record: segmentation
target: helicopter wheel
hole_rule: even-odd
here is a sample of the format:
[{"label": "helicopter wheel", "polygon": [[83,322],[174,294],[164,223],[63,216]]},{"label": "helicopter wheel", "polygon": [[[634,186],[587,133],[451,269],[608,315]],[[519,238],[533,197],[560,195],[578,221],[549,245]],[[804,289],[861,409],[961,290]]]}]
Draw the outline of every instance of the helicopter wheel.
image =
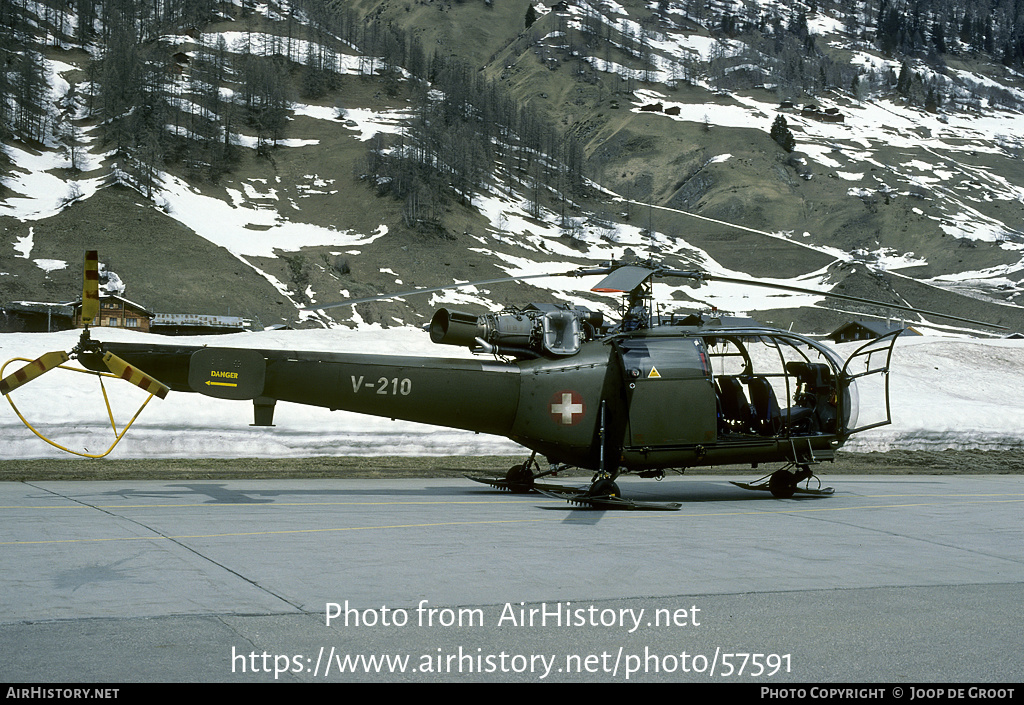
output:
[{"label": "helicopter wheel", "polygon": [[618,485],[613,480],[605,478],[598,480],[592,485],[587,494],[591,496],[603,496],[620,497],[621,495]]},{"label": "helicopter wheel", "polygon": [[505,475],[505,479],[508,483],[508,487],[509,491],[515,494],[523,494],[528,493],[534,488],[533,476],[532,472],[527,464],[520,464],[510,468]]},{"label": "helicopter wheel", "polygon": [[778,470],[770,476],[768,484],[769,490],[775,498],[789,498],[793,496],[796,490],[798,480],[796,476],[787,470]]}]

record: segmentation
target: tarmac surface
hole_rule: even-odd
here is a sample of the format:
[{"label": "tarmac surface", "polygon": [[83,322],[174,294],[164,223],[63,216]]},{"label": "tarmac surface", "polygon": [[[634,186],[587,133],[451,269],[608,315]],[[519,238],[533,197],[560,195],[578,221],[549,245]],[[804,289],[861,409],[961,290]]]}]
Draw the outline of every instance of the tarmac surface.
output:
[{"label": "tarmac surface", "polygon": [[772,685],[790,683],[1020,683],[1022,673],[1020,605],[1024,603],[1024,479],[1019,475],[828,476],[836,494],[779,500],[729,485],[727,476],[686,476],[660,482],[622,477],[619,483],[628,498],[682,501],[676,512],[582,510],[544,496],[501,493],[461,478],[0,482],[0,682],[51,683],[104,682],[568,682],[679,681]]}]

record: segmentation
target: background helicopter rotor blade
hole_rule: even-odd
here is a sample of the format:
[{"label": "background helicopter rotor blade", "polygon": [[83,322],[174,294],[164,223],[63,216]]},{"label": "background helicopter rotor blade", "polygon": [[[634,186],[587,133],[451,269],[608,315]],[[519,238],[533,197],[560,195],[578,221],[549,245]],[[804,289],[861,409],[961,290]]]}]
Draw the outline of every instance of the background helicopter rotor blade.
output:
[{"label": "background helicopter rotor blade", "polygon": [[86,251],[84,266],[83,282],[82,305],[81,313],[82,321],[85,326],[91,326],[99,314],[99,283],[98,252],[94,250]]},{"label": "background helicopter rotor blade", "polygon": [[67,353],[61,351],[47,352],[0,381],[0,394],[5,395],[17,388],[35,379],[50,370],[70,360]]},{"label": "background helicopter rotor blade", "polygon": [[753,286],[835,299],[950,320],[1002,330],[1008,330],[1005,326],[954,315],[826,291],[775,283],[715,275],[699,270],[671,270],[649,261],[632,263],[610,262],[598,267],[588,268],[584,267],[569,271],[497,278],[360,298],[319,306],[310,306],[302,310],[309,312],[315,312],[343,306],[401,298],[414,295],[432,293],[476,286],[551,277],[567,276],[606,275],[591,291],[602,293],[630,292],[650,277],[676,277],[689,279],[699,284],[712,281]]},{"label": "background helicopter rotor blade", "polygon": [[[714,275],[704,273],[696,274],[689,272],[680,272],[675,274],[692,278],[699,277],[706,281],[713,281],[762,287],[804,294],[819,295],[824,297],[847,301],[914,313],[919,315],[936,317],[998,329],[1007,330],[1006,327],[978,320],[916,308],[909,306],[882,302],[864,298],[794,286]],[[666,275],[674,272],[665,272]]]},{"label": "background helicopter rotor blade", "polygon": [[519,276],[511,276],[442,286],[374,296],[348,300],[324,305],[312,305],[303,309],[304,312],[314,312],[344,306],[348,306],[377,301],[382,301],[415,295],[432,293],[463,288],[549,277],[570,276],[577,276],[584,270],[571,270],[567,272],[559,272]]},{"label": "background helicopter rotor blade", "polygon": [[[598,292],[628,292],[640,284],[648,277],[672,277],[689,279],[699,284],[712,281],[768,288],[795,293],[814,295],[895,310],[904,311],[924,316],[930,316],[1007,331],[1006,327],[984,321],[907,306],[831,292],[783,284],[709,274],[703,271],[665,269],[652,264],[639,263],[611,269],[609,275],[590,290]],[[599,273],[593,270],[585,273]]]},{"label": "background helicopter rotor blade", "polygon": [[103,356],[102,361],[115,376],[125,380],[162,399],[166,397],[169,391],[168,387],[151,376],[132,366],[111,352],[107,352]]}]

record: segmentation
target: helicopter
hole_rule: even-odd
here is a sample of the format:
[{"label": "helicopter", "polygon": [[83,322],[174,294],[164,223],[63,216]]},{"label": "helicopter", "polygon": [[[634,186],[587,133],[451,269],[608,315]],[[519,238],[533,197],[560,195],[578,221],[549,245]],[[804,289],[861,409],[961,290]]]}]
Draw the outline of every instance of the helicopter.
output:
[{"label": "helicopter", "polygon": [[[652,281],[668,277],[696,284],[713,281],[761,285],[962,320],[957,317],[843,295],[669,268],[653,261],[617,262],[565,272],[575,277],[603,275],[592,291],[624,295],[620,321],[606,321],[603,314],[575,304],[533,304],[480,315],[440,307],[426,327],[434,344],[467,347],[475,356],[470,359],[97,341],[89,329],[98,316],[98,255],[86,253],[82,335],[74,350],[46,353],[0,381],[3,396],[73,358],[92,373],[127,380],[162,399],[170,390],[253,403],[255,426],[272,426],[278,400],[503,436],[532,451],[528,460],[509,469],[503,477],[480,480],[493,487],[514,492],[538,491],[590,508],[677,509],[682,505],[624,499],[616,480],[625,473],[657,478],[695,466],[776,463],[784,465],[754,483],[734,484],[787,499],[796,493],[831,494],[832,488],[810,487],[814,465],[834,460],[837,450],[855,433],[891,423],[888,376],[898,329],[863,345],[845,360],[820,341],[793,332],[714,312],[660,315],[653,304]],[[885,418],[858,425],[858,380],[878,375],[884,395]],[[594,472],[590,487],[581,489],[537,482],[572,466]],[[317,311],[388,297],[382,296],[317,307]],[[530,278],[511,277],[456,287]],[[547,460],[548,470],[541,469],[538,455]]]}]

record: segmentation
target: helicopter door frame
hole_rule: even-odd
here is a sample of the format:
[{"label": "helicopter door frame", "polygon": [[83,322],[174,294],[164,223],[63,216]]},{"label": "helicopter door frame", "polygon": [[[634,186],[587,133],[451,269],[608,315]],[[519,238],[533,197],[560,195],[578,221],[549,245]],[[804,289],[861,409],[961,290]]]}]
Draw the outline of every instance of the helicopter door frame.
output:
[{"label": "helicopter door frame", "polygon": [[[855,380],[868,376],[878,374],[883,375],[883,383],[885,406],[885,420],[867,424],[853,428],[843,428],[843,434],[850,435],[874,428],[891,424],[890,383],[890,369],[892,353],[897,339],[906,329],[902,328],[882,335],[864,344],[848,357],[840,372],[838,383],[839,400],[843,407],[840,418],[844,420],[844,425],[849,422],[845,407],[851,402],[851,391],[855,392],[856,388],[853,384]],[[866,356],[865,371],[855,374],[849,372],[850,365],[857,358]],[[885,362],[883,366],[871,368],[871,355],[885,353]]]},{"label": "helicopter door frame", "polygon": [[625,338],[616,345],[623,369],[628,419],[624,442],[629,448],[673,448],[716,443],[717,439],[716,399],[711,368],[704,341],[700,336],[688,337],[657,337]]},{"label": "helicopter door frame", "polygon": [[[760,336],[759,342],[768,348],[774,349],[779,359],[779,372],[761,372],[759,376],[768,379],[773,378],[782,380],[781,385],[784,389],[783,402],[779,402],[778,394],[776,391],[776,403],[779,407],[780,422],[781,426],[772,435],[777,437],[785,435],[789,437],[792,423],[792,407],[793,393],[790,376],[786,371],[786,358],[780,340],[803,357],[806,362],[810,360],[793,344],[781,336],[767,334]],[[781,407],[781,403],[787,403],[786,408]]]}]

